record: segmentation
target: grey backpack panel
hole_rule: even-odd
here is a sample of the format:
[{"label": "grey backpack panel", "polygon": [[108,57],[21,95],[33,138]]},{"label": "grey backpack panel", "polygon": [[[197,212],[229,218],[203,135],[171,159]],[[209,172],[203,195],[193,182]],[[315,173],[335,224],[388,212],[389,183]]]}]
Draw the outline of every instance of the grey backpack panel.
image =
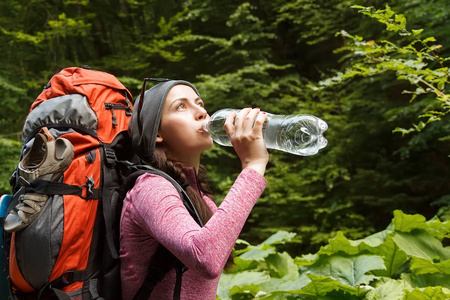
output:
[{"label": "grey backpack panel", "polygon": [[39,215],[32,224],[23,230],[16,233],[16,255],[19,268],[23,275],[34,289],[40,289],[47,283],[59,253],[62,242],[64,226],[64,207],[63,196],[59,195],[54,195],[49,198]]},{"label": "grey backpack panel", "polygon": [[22,133],[23,142],[25,142],[28,137],[36,128],[40,128],[48,124],[62,124],[74,126],[79,126],[91,131],[97,131],[98,123],[97,116],[90,106],[86,97],[86,96],[78,94],[71,94],[50,99],[41,103],[29,113],[26,119]]}]

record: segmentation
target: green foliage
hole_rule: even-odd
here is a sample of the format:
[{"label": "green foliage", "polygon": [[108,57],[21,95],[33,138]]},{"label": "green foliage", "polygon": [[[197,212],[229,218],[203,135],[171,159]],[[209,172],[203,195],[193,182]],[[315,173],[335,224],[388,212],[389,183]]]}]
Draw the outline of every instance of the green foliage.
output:
[{"label": "green foliage", "polygon": [[445,86],[449,83],[448,74],[448,68],[444,64],[449,58],[440,57],[436,52],[443,46],[435,43],[437,38],[431,37],[421,38],[425,29],[407,29],[406,18],[401,14],[396,14],[387,4],[384,10],[356,5],[352,7],[358,9],[361,13],[369,16],[386,25],[387,30],[395,32],[402,36],[408,37],[407,43],[403,40],[402,46],[387,40],[373,41],[365,41],[362,37],[342,31],[337,34],[346,40],[346,46],[340,48],[337,52],[346,51],[353,60],[349,68],[333,77],[319,82],[319,86],[330,86],[358,76],[366,77],[380,74],[386,72],[395,72],[398,80],[407,80],[413,88],[402,92],[406,94],[411,94],[411,101],[419,97],[424,98],[428,95],[434,96],[434,101],[428,104],[418,117],[426,119],[408,129],[398,128],[394,130],[405,134],[415,131],[422,131],[426,125],[432,122],[441,120],[449,111],[450,97],[446,92]]},{"label": "green foliage", "polygon": [[[314,208],[316,218],[308,223],[314,223],[317,229],[310,241],[324,242],[324,238],[332,237],[337,227],[353,238],[352,234],[364,234],[363,227],[368,232],[381,229],[378,225],[385,224],[386,213],[395,209],[401,209],[410,213],[422,211],[430,217],[428,205],[421,206],[427,202],[440,201],[442,216],[445,217],[448,189],[440,189],[448,175],[436,169],[429,174],[433,161],[440,161],[444,170],[448,160],[448,128],[447,105],[441,96],[446,93],[447,70],[445,66],[447,49],[434,43],[432,38],[423,38],[425,31],[408,29],[405,17],[392,11],[388,5],[383,11],[371,7],[355,6],[358,10],[373,17],[389,30],[382,32],[373,22],[368,24],[379,31],[362,31],[364,35],[371,37],[367,39],[340,30],[336,36],[342,39],[344,45],[333,53],[341,55],[342,70],[335,77],[325,76],[325,80],[309,85],[320,95],[334,101],[334,105],[326,110],[332,115],[324,117],[337,131],[328,131],[329,146],[315,169],[329,170],[319,178],[327,178],[326,185],[329,189],[318,202],[322,204]],[[415,135],[401,136],[388,134],[395,129],[403,133],[416,131]],[[407,130],[419,115],[424,121]],[[303,231],[294,229],[306,241]],[[405,2],[403,10],[412,9]],[[434,192],[442,193],[439,197]],[[440,119],[444,122],[433,122]]]},{"label": "green foliage", "polygon": [[10,116],[19,115],[23,112],[23,108],[22,104],[26,93],[24,89],[11,82],[6,78],[1,75],[5,72],[0,72],[0,92],[4,100],[2,103],[2,108],[0,111],[0,128],[2,128],[2,134],[13,134],[19,130],[16,129],[23,124],[23,121],[17,118],[12,118]]},{"label": "green foliage", "polygon": [[255,247],[243,241],[239,242],[247,246],[243,249],[236,251],[235,268],[221,277],[218,293],[218,299],[371,299],[448,299],[450,295],[449,275],[450,250],[442,245],[442,239],[450,237],[450,223],[435,218],[428,221],[421,215],[407,215],[400,211],[395,211],[391,224],[384,230],[364,238],[356,240],[349,240],[340,232],[316,253],[304,255],[293,258],[285,252],[278,252],[277,247],[293,238],[292,233],[279,232]]},{"label": "green foliage", "polygon": [[18,141],[13,140],[4,138],[0,136],[0,161],[2,161],[2,170],[0,173],[0,194],[11,194],[9,182],[11,175],[15,169],[18,163],[18,158],[20,157],[21,145]]}]

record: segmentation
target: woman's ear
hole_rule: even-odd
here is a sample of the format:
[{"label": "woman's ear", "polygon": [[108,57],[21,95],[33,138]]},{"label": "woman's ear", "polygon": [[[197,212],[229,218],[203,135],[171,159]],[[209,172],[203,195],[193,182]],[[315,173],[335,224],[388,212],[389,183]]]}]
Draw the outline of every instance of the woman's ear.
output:
[{"label": "woman's ear", "polygon": [[161,143],[163,140],[162,136],[158,133],[156,137],[156,143]]}]

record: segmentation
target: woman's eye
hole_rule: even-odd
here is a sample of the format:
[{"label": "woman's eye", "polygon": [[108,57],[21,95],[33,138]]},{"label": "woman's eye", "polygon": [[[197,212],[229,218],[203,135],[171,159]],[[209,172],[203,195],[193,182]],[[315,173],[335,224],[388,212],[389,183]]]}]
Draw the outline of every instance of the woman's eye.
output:
[{"label": "woman's eye", "polygon": [[204,108],[204,103],[202,102],[198,102],[197,105],[203,108]]},{"label": "woman's eye", "polygon": [[177,108],[178,109],[185,109],[186,107],[187,106],[183,103],[182,103],[178,105]]}]

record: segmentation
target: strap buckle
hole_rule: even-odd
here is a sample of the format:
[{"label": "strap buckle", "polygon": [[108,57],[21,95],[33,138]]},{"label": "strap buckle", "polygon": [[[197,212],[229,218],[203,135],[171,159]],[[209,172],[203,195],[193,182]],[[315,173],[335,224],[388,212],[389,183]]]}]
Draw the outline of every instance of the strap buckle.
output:
[{"label": "strap buckle", "polygon": [[113,166],[115,163],[117,159],[115,153],[114,149],[110,148],[105,146],[104,148],[106,160],[106,162],[109,166]]},{"label": "strap buckle", "polygon": [[81,184],[81,188],[85,188],[86,192],[85,191],[85,196],[83,196],[83,192],[80,196],[81,198],[86,199],[91,199],[95,198],[93,189],[95,185],[95,182],[92,177],[85,176],[87,180],[86,179],[86,184],[82,185]]}]

